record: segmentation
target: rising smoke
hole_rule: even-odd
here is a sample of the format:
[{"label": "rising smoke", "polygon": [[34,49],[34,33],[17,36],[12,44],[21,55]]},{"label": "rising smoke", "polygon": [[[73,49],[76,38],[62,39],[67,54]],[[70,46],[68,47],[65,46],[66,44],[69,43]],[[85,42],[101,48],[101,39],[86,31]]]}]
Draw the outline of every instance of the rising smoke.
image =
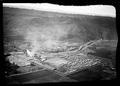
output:
[{"label": "rising smoke", "polygon": [[76,28],[76,26],[71,24],[62,24],[59,22],[53,22],[52,20],[52,22],[48,24],[48,23],[46,20],[47,24],[45,24],[41,26],[38,27],[37,25],[37,27],[31,26],[26,30],[25,40],[29,41],[30,43],[31,41],[32,47],[33,45],[32,51],[31,51],[33,55],[39,50],[42,49],[55,49],[60,46],[61,46],[62,42],[60,40],[63,36],[64,38],[67,37],[68,33],[74,29]]}]

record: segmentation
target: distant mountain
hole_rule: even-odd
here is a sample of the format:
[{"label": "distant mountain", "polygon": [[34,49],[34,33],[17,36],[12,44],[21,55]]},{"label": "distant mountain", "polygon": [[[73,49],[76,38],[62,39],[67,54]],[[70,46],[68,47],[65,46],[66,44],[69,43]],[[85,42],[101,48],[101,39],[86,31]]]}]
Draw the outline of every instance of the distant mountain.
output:
[{"label": "distant mountain", "polygon": [[[66,14],[54,12],[38,11],[33,10],[21,9],[15,8],[3,7],[3,19],[4,33],[4,37],[13,40],[24,40],[28,31],[35,32],[33,31],[40,32],[39,35],[40,37],[42,33],[43,35],[44,33],[47,37],[51,36],[53,38],[59,39],[60,41],[79,42],[86,42],[91,40],[100,39],[116,40],[118,39],[117,35],[116,26],[116,18],[109,17],[93,16],[88,15],[70,14]],[[62,36],[61,34],[64,32],[65,32]],[[61,36],[59,36],[60,34]]]}]

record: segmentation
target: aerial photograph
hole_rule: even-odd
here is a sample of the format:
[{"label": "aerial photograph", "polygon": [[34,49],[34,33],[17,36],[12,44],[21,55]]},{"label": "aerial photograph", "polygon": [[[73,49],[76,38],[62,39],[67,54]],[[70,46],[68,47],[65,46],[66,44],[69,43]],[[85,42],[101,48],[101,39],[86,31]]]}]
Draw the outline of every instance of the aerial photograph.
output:
[{"label": "aerial photograph", "polygon": [[108,5],[99,5],[77,6],[71,6],[60,5],[48,3],[3,3],[3,45],[4,49],[5,67],[5,71],[4,71],[7,84],[30,84],[53,83],[70,83],[88,81],[93,81],[112,80],[116,79],[116,55],[118,39],[116,24],[116,11],[114,6]]}]

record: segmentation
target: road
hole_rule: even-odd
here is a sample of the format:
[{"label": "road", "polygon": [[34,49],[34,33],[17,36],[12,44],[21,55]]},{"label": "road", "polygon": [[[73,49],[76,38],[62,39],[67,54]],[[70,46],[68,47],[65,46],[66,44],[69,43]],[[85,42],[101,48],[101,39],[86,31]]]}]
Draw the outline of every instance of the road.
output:
[{"label": "road", "polygon": [[52,70],[49,70],[45,69],[45,70],[38,71],[30,73],[18,75],[7,77],[7,80],[8,84],[12,84],[15,83],[19,84],[30,83],[38,83],[53,82],[76,82],[76,80],[74,80],[62,75],[61,74],[56,72]]}]

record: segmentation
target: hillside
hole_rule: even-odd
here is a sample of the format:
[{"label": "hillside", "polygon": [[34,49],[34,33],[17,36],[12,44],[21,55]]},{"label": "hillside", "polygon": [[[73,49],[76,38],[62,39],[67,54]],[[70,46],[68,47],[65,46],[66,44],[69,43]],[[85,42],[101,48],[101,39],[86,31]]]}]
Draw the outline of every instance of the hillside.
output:
[{"label": "hillside", "polygon": [[[115,58],[118,36],[117,38],[116,22],[116,18],[109,17],[95,16],[75,14],[66,14],[53,12],[49,12],[23,9],[13,8],[4,7],[3,9],[3,13],[4,45],[5,52],[4,53],[6,56],[6,60],[10,62],[9,63],[13,64],[12,66],[12,70],[16,70],[17,72],[18,73],[29,72],[41,69],[45,69],[54,70],[62,75],[66,76],[76,71],[88,70],[98,72],[96,69],[97,68],[101,71],[102,69],[102,73],[98,74],[103,79],[105,74],[101,74],[106,70],[107,70],[108,74],[107,78],[105,76],[105,79],[109,78],[109,77],[114,76],[113,79],[115,76],[115,62],[116,64]],[[6,64],[6,69],[9,68],[10,64]],[[14,74],[14,72],[10,73],[7,74],[10,75]],[[88,76],[87,73],[83,76],[85,77]],[[99,66],[103,68],[99,69]],[[98,76],[95,76],[95,80],[96,78]],[[17,65],[17,67],[13,66]],[[8,72],[10,71],[9,69]],[[90,78],[92,77],[91,75]],[[87,79],[86,77],[85,80]]]}]

